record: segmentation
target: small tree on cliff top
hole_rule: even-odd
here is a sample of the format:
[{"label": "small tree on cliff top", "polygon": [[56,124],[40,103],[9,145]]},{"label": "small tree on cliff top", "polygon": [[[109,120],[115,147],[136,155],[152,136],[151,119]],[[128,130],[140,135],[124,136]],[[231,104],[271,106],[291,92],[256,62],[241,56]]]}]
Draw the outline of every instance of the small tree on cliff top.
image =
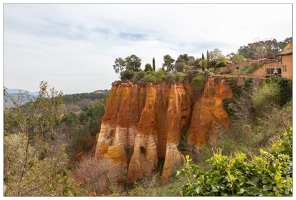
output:
[{"label": "small tree on cliff top", "polygon": [[164,63],[162,64],[163,70],[170,71],[174,70],[173,69],[173,63],[176,61],[169,55],[165,55],[163,59]]},{"label": "small tree on cliff top", "polygon": [[124,71],[126,66],[125,61],[121,58],[116,58],[115,63],[113,66],[113,68],[117,74],[122,72]]},{"label": "small tree on cliff top", "polygon": [[152,64],[147,63],[145,66],[145,67],[144,71],[147,72],[149,71],[153,71],[153,69],[151,65]]},{"label": "small tree on cliff top", "polygon": [[126,69],[131,70],[137,72],[138,72],[139,68],[140,70],[141,63],[141,59],[134,54],[132,54],[132,55],[125,58],[126,68]]}]

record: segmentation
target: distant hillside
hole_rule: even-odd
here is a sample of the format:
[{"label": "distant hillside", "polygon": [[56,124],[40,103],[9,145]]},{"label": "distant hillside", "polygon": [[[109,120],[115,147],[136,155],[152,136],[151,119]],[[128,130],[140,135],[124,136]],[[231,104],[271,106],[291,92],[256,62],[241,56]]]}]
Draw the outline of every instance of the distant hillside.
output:
[{"label": "distant hillside", "polygon": [[[106,98],[111,90],[102,90],[102,92],[98,93],[97,92],[97,91],[90,93],[83,93],[71,94],[63,95],[63,99],[65,104],[68,111],[72,111],[78,113],[80,112],[82,107],[87,105],[92,102],[97,100]],[[8,94],[13,97],[17,98],[19,92],[23,92],[21,93],[28,92],[29,96],[31,97],[38,96],[38,92],[30,92],[25,90],[19,89],[7,89]],[[14,107],[13,102],[9,99],[4,98],[4,107]],[[26,98],[24,99],[23,99],[21,103],[22,105],[28,102],[30,100]]]},{"label": "distant hillside", "polygon": [[94,92],[90,93],[86,93],[68,94],[63,96],[64,103],[68,112],[73,112],[77,114],[80,113],[83,107],[93,102],[97,101],[101,99],[106,99],[110,91],[108,90],[106,90],[102,92],[104,93],[98,93]]},{"label": "distant hillside", "polygon": [[[21,102],[18,102],[22,105],[28,102],[31,97],[37,96],[38,94],[38,92],[31,92],[21,89],[8,89],[5,91],[7,91],[9,95],[15,98],[17,98],[17,97],[21,91],[21,93],[23,93],[28,92],[28,93],[30,96],[30,98],[26,98],[22,99]],[[14,106],[13,102],[9,99],[5,97],[4,98],[4,107],[12,107]]]},{"label": "distant hillside", "polygon": [[12,95],[16,95],[20,93],[18,92],[23,92],[21,93],[27,92],[31,95],[33,96],[37,96],[39,92],[30,92],[26,90],[20,89],[7,89],[8,94]]}]

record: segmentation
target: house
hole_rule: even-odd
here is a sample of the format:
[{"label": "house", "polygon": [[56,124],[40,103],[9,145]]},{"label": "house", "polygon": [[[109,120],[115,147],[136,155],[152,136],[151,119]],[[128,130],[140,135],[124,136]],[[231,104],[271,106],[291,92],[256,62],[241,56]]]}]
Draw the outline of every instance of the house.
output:
[{"label": "house", "polygon": [[252,73],[252,76],[255,77],[269,77],[275,75],[281,76],[290,79],[292,79],[292,43],[288,43],[290,44],[287,44],[283,51],[279,54],[281,56],[281,60],[271,60],[265,63],[264,64],[264,65]]},{"label": "house", "polygon": [[282,73],[282,77],[289,78],[287,79],[292,79],[292,66],[293,64],[292,59],[292,55],[293,49],[292,42],[291,42],[287,44],[284,49],[279,55],[281,56]]},{"label": "house", "polygon": [[105,93],[104,92],[104,90],[95,90],[94,93],[101,94]]}]

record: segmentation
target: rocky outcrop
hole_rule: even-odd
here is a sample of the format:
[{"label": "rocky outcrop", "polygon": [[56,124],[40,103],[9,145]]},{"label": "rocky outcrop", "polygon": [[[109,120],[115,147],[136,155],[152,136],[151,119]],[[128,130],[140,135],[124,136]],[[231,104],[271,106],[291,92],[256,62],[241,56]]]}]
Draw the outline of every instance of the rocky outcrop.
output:
[{"label": "rocky outcrop", "polygon": [[187,136],[189,144],[194,146],[195,150],[198,152],[202,145],[208,142],[215,144],[218,138],[218,128],[221,126],[227,129],[228,123],[228,114],[224,109],[221,101],[225,98],[232,98],[232,92],[230,88],[231,83],[225,79],[221,79],[216,77],[210,77],[205,85],[204,92],[202,97],[198,99],[194,106],[194,110],[192,116],[190,127],[187,133]]},{"label": "rocky outcrop", "polygon": [[102,161],[106,159],[126,170],[125,178],[128,182],[132,182],[140,178],[151,175],[158,170],[160,161],[164,161],[161,176],[162,181],[166,181],[172,174],[176,166],[184,164],[184,157],[178,148],[180,140],[182,134],[187,136],[188,144],[193,146],[198,151],[204,143],[215,143],[218,137],[218,127],[227,127],[228,123],[228,116],[222,105],[223,98],[232,98],[232,93],[230,89],[230,82],[223,78],[209,77],[206,82],[203,93],[197,98],[193,95],[194,89],[189,82],[168,84],[164,82],[157,84],[150,83],[143,85],[126,82],[114,82],[107,102],[104,116],[102,120],[101,129],[97,139],[95,154],[96,158]]}]

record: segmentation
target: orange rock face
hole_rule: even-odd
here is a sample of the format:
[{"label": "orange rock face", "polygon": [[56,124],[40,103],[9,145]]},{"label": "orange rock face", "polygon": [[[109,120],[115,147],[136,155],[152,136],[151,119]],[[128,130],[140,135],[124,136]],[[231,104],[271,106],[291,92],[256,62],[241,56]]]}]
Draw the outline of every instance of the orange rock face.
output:
[{"label": "orange rock face", "polygon": [[127,173],[124,178],[129,182],[151,175],[157,170],[159,160],[164,160],[163,170],[161,178],[164,182],[171,176],[174,171],[175,167],[184,163],[184,156],[178,149],[179,142],[182,134],[186,133],[189,143],[197,149],[203,144],[210,142],[215,143],[218,137],[218,124],[227,127],[228,123],[228,117],[227,112],[223,109],[222,102],[223,98],[231,98],[232,94],[228,82],[222,79],[216,83],[214,77],[209,77],[204,88],[204,92],[196,101],[193,96],[193,89],[190,83],[175,83],[168,85],[165,83],[140,85],[127,82],[117,83],[113,83],[107,102],[104,116],[102,120],[101,129],[97,139],[95,155],[99,160],[107,159],[112,161],[114,165],[118,165],[125,169]]},{"label": "orange rock face", "polygon": [[230,85],[225,79],[221,79],[219,82],[215,83],[215,77],[209,77],[205,85],[204,92],[200,99],[195,103],[193,111],[189,130],[187,132],[187,136],[189,144],[194,145],[196,152],[200,149],[202,144],[209,143],[216,143],[218,136],[218,126],[221,125],[227,128],[228,124],[228,114],[224,109],[221,101],[225,98],[232,98],[232,93],[230,89]]}]

